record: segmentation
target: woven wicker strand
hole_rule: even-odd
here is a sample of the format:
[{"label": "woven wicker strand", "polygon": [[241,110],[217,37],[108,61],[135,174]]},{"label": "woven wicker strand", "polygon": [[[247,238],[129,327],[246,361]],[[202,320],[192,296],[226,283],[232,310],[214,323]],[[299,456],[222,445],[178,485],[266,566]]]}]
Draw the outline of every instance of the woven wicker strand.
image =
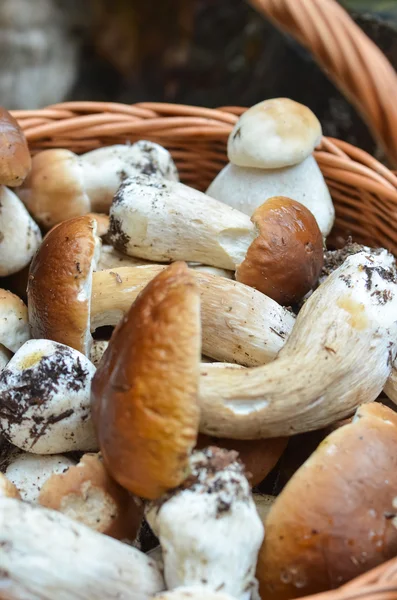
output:
[{"label": "woven wicker strand", "polygon": [[397,165],[397,104],[394,100],[397,96],[397,76],[392,66],[380,50],[353,21],[340,5],[333,0],[249,0],[252,5],[262,13],[278,27],[291,35],[310,51],[331,80],[336,84],[361,114],[393,165]]}]

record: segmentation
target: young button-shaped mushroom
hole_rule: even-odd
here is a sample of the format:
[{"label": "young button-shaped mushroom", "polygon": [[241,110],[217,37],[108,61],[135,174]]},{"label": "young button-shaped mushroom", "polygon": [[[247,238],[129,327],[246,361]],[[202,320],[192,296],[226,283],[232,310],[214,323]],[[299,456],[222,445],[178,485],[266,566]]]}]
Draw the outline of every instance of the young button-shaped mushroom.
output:
[{"label": "young button-shaped mushroom", "polygon": [[0,498],[0,547],[7,550],[0,552],[0,589],[6,593],[7,600],[31,599],[44,600],[54,597],[54,589],[57,597],[63,600],[102,600],[106,598],[123,598],[123,600],[147,600],[164,589],[163,578],[155,562],[137,549],[102,534],[98,533],[58,512],[10,498]]},{"label": "young button-shaped mushroom", "polygon": [[19,490],[22,500],[35,503],[39,502],[39,497],[42,487],[49,478],[54,474],[59,474],[64,473],[75,464],[71,459],[65,456],[61,455],[41,456],[24,452],[16,454],[12,456],[5,471],[5,475],[16,487]]},{"label": "young button-shaped mushroom", "polygon": [[317,280],[323,263],[323,242],[321,233],[311,212],[300,203],[285,197],[276,197],[257,208],[250,219],[246,215],[178,182],[158,181],[142,175],[127,179],[120,187],[110,208],[110,222],[108,238],[117,249],[132,256],[163,262],[174,260],[188,260],[236,271],[236,279],[259,290],[280,303],[288,305],[301,299],[313,286]]},{"label": "young button-shaped mushroom", "polygon": [[273,504],[266,518],[266,536],[259,556],[257,572],[262,599],[275,598],[279,600],[312,594],[336,587],[396,555],[397,549],[397,530],[393,523],[397,481],[397,415],[390,409],[376,402],[359,407],[352,423],[339,428],[328,436],[293,476]]},{"label": "young button-shaped mushroom", "polygon": [[76,450],[85,451],[98,449],[90,414],[90,387],[95,367],[85,356],[71,348],[48,340],[29,340],[20,348],[0,374],[0,430],[9,441],[20,449],[38,454],[52,454]]},{"label": "young button-shaped mushroom", "polygon": [[[113,326],[119,322],[139,293],[156,275],[167,267],[160,265],[150,265],[139,267],[127,267],[95,272],[100,245],[100,241],[95,232],[95,222],[86,215],[64,222],[48,233],[45,240],[32,262],[28,290],[29,319],[34,337],[51,339],[68,345],[90,357],[92,338],[90,331],[106,325]],[[191,272],[198,284],[201,297],[201,313],[203,332],[203,353],[218,360],[241,363],[248,366],[259,365],[273,360],[291,331],[294,323],[294,315],[263,294],[243,284],[192,269]],[[50,285],[51,295],[47,294]]]},{"label": "young button-shaped mushroom", "polygon": [[285,436],[320,428],[350,415],[360,404],[375,400],[389,377],[397,349],[397,278],[394,257],[384,250],[375,252],[362,252],[349,257],[309,298],[298,315],[293,331],[275,361],[268,365],[250,369],[229,370],[220,368],[208,370],[207,376],[201,378],[200,384],[201,432],[217,436],[248,439]]},{"label": "young button-shaped mushroom", "polygon": [[19,196],[39,224],[48,229],[64,220],[91,212],[107,212],[120,183],[127,177],[141,173],[155,179],[163,179],[178,180],[177,170],[169,152],[157,144],[145,140],[132,145],[117,145],[98,149],[79,156],[66,149],[52,149],[41,152],[34,157],[32,163],[32,171],[18,192]]},{"label": "young button-shaped mushroom", "polygon": [[275,196],[289,196],[300,202],[312,212],[324,237],[330,232],[334,221],[334,209],[329,191],[319,168],[312,154],[322,137],[321,125],[316,117],[308,107],[286,98],[279,98],[263,101],[250,108],[240,117],[230,135],[228,142],[228,156],[230,163],[218,175],[207,190],[207,194],[249,215],[266,200]]},{"label": "young button-shaped mushroom", "polygon": [[0,106],[0,131],[1,135],[0,150],[0,183],[9,187],[15,187],[21,185],[27,176],[31,168],[31,159],[26,139],[19,125],[9,112]]},{"label": "young button-shaped mushroom", "polygon": [[64,472],[55,473],[47,479],[41,488],[38,498],[38,503],[47,508],[51,508],[61,512],[72,519],[80,522],[97,531],[118,539],[134,540],[140,526],[143,514],[143,505],[120,486],[110,477],[106,470],[99,454],[85,454],[80,460],[78,464],[69,468]]},{"label": "young button-shaped mushroom", "polygon": [[241,463],[237,459],[237,453],[211,447],[192,455],[190,462],[190,474],[183,484],[150,506],[147,515],[150,526],[159,538],[163,553],[165,581],[169,589],[185,586],[204,585],[211,591],[221,590],[240,600],[249,600],[255,583],[255,571],[257,555],[265,533],[253,502],[248,481],[245,477]]},{"label": "young button-shaped mushroom", "polygon": [[100,448],[110,475],[124,487],[139,496],[151,499],[180,484],[185,477],[190,453],[196,442],[199,422],[197,395],[201,346],[200,337],[200,303],[198,290],[193,277],[184,263],[174,263],[151,281],[139,296],[111,338],[108,348],[92,381],[92,409]]}]

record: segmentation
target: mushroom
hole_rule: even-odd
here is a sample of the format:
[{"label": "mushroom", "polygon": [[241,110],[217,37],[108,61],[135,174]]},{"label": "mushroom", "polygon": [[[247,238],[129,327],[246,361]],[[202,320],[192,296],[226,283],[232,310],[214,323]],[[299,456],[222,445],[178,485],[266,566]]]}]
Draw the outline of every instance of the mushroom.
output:
[{"label": "mushroom", "polygon": [[0,374],[0,430],[9,441],[20,449],[37,454],[51,454],[77,450],[84,451],[97,449],[95,434],[90,416],[90,387],[95,367],[86,357],[77,351],[64,345],[47,340],[34,339],[28,341],[20,348]]},{"label": "mushroom", "polygon": [[397,549],[397,530],[393,523],[396,510],[396,498],[397,414],[376,402],[359,407],[352,422],[332,432],[292,477],[272,506],[266,518],[266,536],[259,555],[257,574],[262,599],[276,598],[280,600],[313,594],[336,587],[396,555]]},{"label": "mushroom", "polygon": [[54,589],[57,597],[63,600],[101,600],[105,598],[123,598],[123,600],[147,600],[164,589],[163,578],[155,562],[135,548],[104,535],[96,532],[58,512],[10,498],[0,498],[0,547],[7,550],[0,552],[0,588],[9,600],[29,599],[44,600],[54,597]]},{"label": "mushroom", "polygon": [[26,139],[18,123],[6,109],[0,106],[0,131],[1,135],[0,152],[0,182],[4,185],[10,187],[15,187],[20,185],[24,180],[28,174],[31,168],[31,159]]},{"label": "mushroom", "polygon": [[390,374],[397,347],[397,277],[393,255],[384,250],[373,252],[361,252],[347,258],[309,298],[299,313],[291,335],[273,363],[264,366],[242,370],[212,369],[200,381],[201,432],[220,437],[248,439],[285,436],[321,428],[350,415],[361,403],[375,401]]},{"label": "mushroom", "polygon": [[[94,272],[100,244],[99,238],[95,234],[95,222],[86,216],[64,222],[49,232],[31,264],[28,291],[29,319],[33,337],[51,339],[70,346],[89,356],[92,340],[90,331],[106,325],[116,325],[128,310],[140,291],[160,272],[167,267],[160,265],[130,267]],[[198,284],[201,297],[201,313],[203,332],[203,353],[216,359],[252,366],[263,364],[274,359],[293,327],[294,317],[290,312],[263,294],[238,282],[192,270],[193,275]]]},{"label": "mushroom", "polygon": [[132,497],[111,478],[106,470],[99,454],[85,454],[76,466],[71,466],[64,472],[58,472],[51,475],[42,486],[38,498],[38,503],[45,507],[59,511],[76,521],[83,523],[92,529],[118,539],[135,540],[143,515],[143,505],[139,500]]},{"label": "mushroom", "polygon": [[184,263],[175,263],[159,274],[146,286],[112,336],[109,346],[92,381],[92,412],[99,444],[107,468],[112,477],[128,490],[141,497],[152,499],[179,485],[185,477],[190,453],[196,442],[199,422],[197,398],[200,352],[200,304],[198,290],[193,277]]},{"label": "mushroom", "polygon": [[263,101],[250,108],[240,117],[229,136],[228,145],[228,156],[230,163],[219,173],[206,192],[210,196],[246,214],[250,215],[266,200],[275,196],[285,196],[293,198],[312,212],[324,237],[328,235],[333,225],[335,213],[330,193],[312,153],[321,140],[322,134],[321,126],[317,118],[308,107],[286,98],[277,98]]},{"label": "mushroom", "polygon": [[0,497],[4,497],[15,498],[20,499],[20,494],[18,490],[14,484],[1,473],[0,474]]},{"label": "mushroom", "polygon": [[28,265],[43,239],[39,228],[15,193],[9,189],[0,185],[0,277],[4,277],[18,272]]},{"label": "mushroom", "polygon": [[301,299],[313,286],[317,280],[323,264],[323,239],[315,219],[310,211],[301,204],[285,197],[274,197],[256,209],[250,219],[247,215],[178,182],[162,181],[140,175],[128,179],[121,185],[110,209],[109,241],[120,251],[135,257],[163,262],[175,260],[188,260],[236,271],[236,279],[259,290],[281,304],[289,305]]},{"label": "mushroom", "polygon": [[38,503],[41,490],[46,481],[54,474],[64,473],[76,463],[66,456],[61,455],[41,456],[24,452],[15,454],[11,458],[4,474],[18,490],[22,499],[27,502]]},{"label": "mushroom", "polygon": [[157,144],[147,141],[140,141],[135,144],[117,145],[98,149],[79,156],[66,149],[53,149],[42,151],[34,156],[30,175],[18,191],[18,195],[39,224],[48,229],[64,220],[93,211],[99,213],[107,212],[120,183],[128,176],[142,173],[153,179],[163,179],[178,180],[177,170],[169,152]]},{"label": "mushroom", "polygon": [[255,570],[258,552],[263,539],[264,531],[251,496],[250,487],[236,453],[211,447],[193,454],[190,461],[190,474],[181,487],[171,491],[149,506],[147,516],[150,526],[159,538],[163,553],[165,582],[169,589],[185,586],[203,585],[210,591],[222,591],[240,600],[248,600],[255,585]]},{"label": "mushroom", "polygon": [[[260,440],[248,440],[220,439],[202,434],[200,434],[195,448],[200,449],[210,446],[216,446],[237,452],[240,460],[244,466],[251,486],[254,487],[263,481],[264,478],[270,473],[277,463],[284,451],[288,442],[288,438],[279,438]],[[224,368],[223,363],[215,363],[222,368]]]}]

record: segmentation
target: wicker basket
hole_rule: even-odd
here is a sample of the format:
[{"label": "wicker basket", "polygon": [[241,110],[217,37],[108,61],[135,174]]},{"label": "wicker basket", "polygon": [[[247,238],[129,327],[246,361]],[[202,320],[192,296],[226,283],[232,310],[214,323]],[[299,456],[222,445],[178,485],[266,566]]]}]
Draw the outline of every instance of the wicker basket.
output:
[{"label": "wicker basket", "polygon": [[[41,110],[12,112],[25,131],[32,153],[46,148],[61,147],[80,153],[106,145],[146,139],[160,143],[170,150],[179,170],[182,181],[203,191],[227,161],[226,152],[227,137],[243,108],[225,107],[217,109],[157,103],[142,103],[133,105],[93,102],[68,102],[51,106]],[[249,0],[278,26],[292,35],[310,50],[331,79],[337,84],[362,115],[393,165],[397,165],[397,77],[392,67],[383,55],[334,0]],[[367,153],[345,142],[325,137],[314,154],[329,186],[336,207],[336,223],[331,236],[331,245],[341,246],[349,236],[368,245],[386,247],[397,256],[397,232],[394,224],[397,214],[397,176]],[[362,599],[397,600],[397,558],[378,567],[336,590],[310,597],[337,600]]]}]

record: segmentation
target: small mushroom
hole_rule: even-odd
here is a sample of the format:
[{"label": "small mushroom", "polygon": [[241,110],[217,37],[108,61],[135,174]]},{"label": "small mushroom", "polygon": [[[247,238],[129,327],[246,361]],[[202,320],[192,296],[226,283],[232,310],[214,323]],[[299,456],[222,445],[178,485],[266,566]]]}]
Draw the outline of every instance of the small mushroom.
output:
[{"label": "small mushroom", "polygon": [[80,460],[78,464],[69,468],[64,472],[55,473],[48,478],[41,487],[38,499],[38,503],[45,507],[59,511],[76,521],[83,523],[92,529],[118,539],[135,540],[143,515],[143,504],[132,497],[111,478],[106,470],[99,454],[85,454]]},{"label": "small mushroom", "polygon": [[20,499],[20,494],[18,490],[14,484],[1,473],[0,474],[0,497],[6,497]]},{"label": "small mushroom", "polygon": [[0,552],[0,589],[6,593],[7,600],[18,600],[22,598],[40,600],[47,600],[54,597],[54,589],[57,597],[63,600],[102,600],[106,598],[123,598],[123,600],[148,600],[157,593],[164,590],[163,578],[155,562],[134,547],[96,532],[58,512],[10,498],[0,498],[0,547],[8,550]]},{"label": "small mushroom", "polygon": [[15,118],[4,108],[0,106],[0,131],[1,135],[0,152],[0,182],[4,185],[10,187],[15,187],[20,185],[26,178],[31,168],[31,159],[26,139],[24,134]]},{"label": "small mushroom", "polygon": [[228,144],[228,156],[230,163],[219,173],[206,192],[210,196],[250,216],[257,207],[270,198],[277,196],[285,196],[293,198],[312,212],[324,237],[330,232],[334,221],[334,208],[330,194],[321,172],[312,154],[322,137],[321,125],[316,117],[308,107],[286,98],[277,98],[263,101],[248,109],[238,120],[229,137]]},{"label": "small mushroom", "polygon": [[20,494],[22,500],[34,503],[38,503],[41,490],[46,481],[54,474],[58,474],[67,472],[69,468],[73,467],[75,463],[68,457],[61,455],[41,456],[24,452],[22,453],[16,453],[10,460],[4,474],[16,487]]},{"label": "small mushroom", "polygon": [[397,278],[394,257],[384,250],[373,252],[361,252],[347,258],[309,298],[298,315],[293,331],[277,357],[271,364],[256,368],[231,370],[219,368],[209,370],[200,381],[201,432],[220,437],[247,439],[287,436],[324,427],[337,420],[348,416],[362,403],[374,401],[380,393],[390,374],[397,350]]},{"label": "small mushroom", "polygon": [[152,499],[179,485],[185,477],[190,452],[196,443],[199,420],[197,403],[200,351],[200,304],[198,290],[191,273],[184,263],[175,263],[155,277],[144,289],[114,333],[92,382],[92,409],[99,445],[107,468],[112,477],[128,490],[141,497]]},{"label": "small mushroom", "polygon": [[274,197],[256,209],[250,220],[247,215],[178,182],[160,181],[144,176],[136,176],[126,180],[120,187],[110,209],[109,241],[120,251],[132,256],[154,261],[167,262],[174,260],[188,260],[236,271],[236,279],[259,290],[281,304],[289,305],[300,300],[316,283],[323,264],[323,239],[315,219],[311,212],[300,203],[285,197]]},{"label": "small mushroom", "polygon": [[90,387],[95,367],[86,357],[74,349],[52,341],[35,339],[27,342],[20,348],[0,374],[0,428],[5,437],[14,445],[23,450],[38,454],[52,454],[76,450],[85,451],[98,449],[90,413]]},{"label": "small mushroom", "polygon": [[30,175],[18,191],[18,195],[39,224],[48,229],[64,220],[91,212],[101,213],[107,212],[120,183],[127,177],[141,173],[145,174],[151,178],[178,180],[177,170],[168,151],[157,144],[146,141],[140,141],[135,144],[117,145],[98,149],[79,156],[66,149],[53,149],[42,151],[34,156]]},{"label": "small mushroom", "polygon": [[262,600],[276,598],[280,600],[313,594],[337,587],[397,554],[397,530],[393,523],[396,510],[396,496],[397,416],[394,411],[376,402],[359,407],[352,422],[332,432],[292,477],[272,506],[266,518],[266,536],[259,555],[257,572]]},{"label": "small mushroom", "polygon": [[[95,232],[95,222],[86,216],[64,222],[49,232],[31,264],[28,291],[29,319],[33,337],[46,338],[68,345],[89,356],[92,343],[90,330],[95,331],[98,327],[117,324],[130,307],[141,290],[159,273],[167,267],[160,265],[150,265],[139,267],[125,267],[103,271],[94,272],[101,243]],[[238,282],[200,272],[196,269],[191,271],[198,284],[201,297],[201,313],[203,332],[203,353],[218,360],[241,363],[248,366],[259,365],[273,360],[291,331],[294,323],[294,316],[287,310],[260,292]],[[47,292],[50,285],[51,295]]]},{"label": "small mushroom", "polygon": [[172,491],[149,506],[147,516],[150,526],[159,538],[163,553],[165,582],[169,590],[183,586],[205,586],[210,591],[221,591],[241,600],[249,600],[255,581],[254,577],[258,551],[263,540],[264,530],[252,499],[250,487],[236,453],[211,447],[193,454],[190,461],[190,474],[181,487]]}]

